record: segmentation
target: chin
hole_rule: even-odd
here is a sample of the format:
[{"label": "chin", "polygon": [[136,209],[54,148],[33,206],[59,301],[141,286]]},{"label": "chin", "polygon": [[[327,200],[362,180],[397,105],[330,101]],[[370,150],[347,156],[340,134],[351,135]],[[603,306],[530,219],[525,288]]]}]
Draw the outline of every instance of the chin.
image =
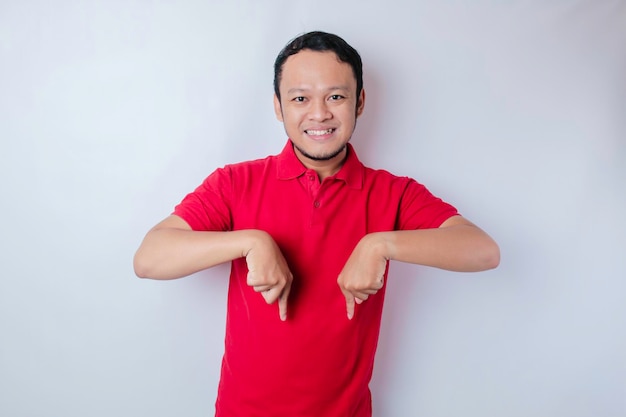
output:
[{"label": "chin", "polygon": [[346,148],[346,144],[341,145],[340,147],[332,150],[319,152],[310,152],[295,144],[294,145],[297,150],[305,157],[311,160],[318,161],[326,161],[331,160],[343,153]]}]

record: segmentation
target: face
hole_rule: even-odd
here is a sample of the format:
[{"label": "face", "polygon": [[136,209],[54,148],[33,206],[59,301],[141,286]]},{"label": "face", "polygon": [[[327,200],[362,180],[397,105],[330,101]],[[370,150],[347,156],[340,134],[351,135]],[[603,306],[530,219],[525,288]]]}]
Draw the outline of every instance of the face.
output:
[{"label": "face", "polygon": [[303,50],[285,60],[279,87],[281,99],[274,97],[274,105],[277,118],[283,123],[287,134],[292,141],[298,158],[308,167],[332,166],[342,162],[346,154],[346,144],[350,139],[355,127],[357,118],[363,111],[365,95],[363,90],[357,98],[355,77],[350,65],[339,61],[333,52],[321,52],[309,50]]}]

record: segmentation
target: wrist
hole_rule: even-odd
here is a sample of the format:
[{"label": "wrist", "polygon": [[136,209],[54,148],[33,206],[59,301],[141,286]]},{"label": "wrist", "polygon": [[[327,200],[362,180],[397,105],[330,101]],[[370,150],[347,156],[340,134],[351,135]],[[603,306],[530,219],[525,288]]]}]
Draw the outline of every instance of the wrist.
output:
[{"label": "wrist", "polygon": [[392,258],[392,249],[391,241],[392,235],[388,232],[375,232],[367,235],[362,239],[360,243],[364,245],[367,250],[375,256],[381,257],[387,260]]},{"label": "wrist", "polygon": [[270,235],[266,232],[262,230],[256,229],[245,229],[234,233],[240,233],[242,237],[242,257],[246,257],[251,250],[256,247],[262,246],[268,239],[271,239]]}]

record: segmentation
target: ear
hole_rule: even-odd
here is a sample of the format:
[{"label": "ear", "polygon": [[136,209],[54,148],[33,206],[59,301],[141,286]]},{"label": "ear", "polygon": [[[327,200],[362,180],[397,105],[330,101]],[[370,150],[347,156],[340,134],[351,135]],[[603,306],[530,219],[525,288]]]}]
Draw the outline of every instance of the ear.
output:
[{"label": "ear", "polygon": [[280,101],[276,94],[274,94],[274,109],[276,117],[279,120],[277,121],[283,122],[282,108],[280,102]]},{"label": "ear", "polygon": [[358,118],[363,112],[365,104],[365,91],[366,90],[362,89],[358,98],[356,109],[356,117]]}]

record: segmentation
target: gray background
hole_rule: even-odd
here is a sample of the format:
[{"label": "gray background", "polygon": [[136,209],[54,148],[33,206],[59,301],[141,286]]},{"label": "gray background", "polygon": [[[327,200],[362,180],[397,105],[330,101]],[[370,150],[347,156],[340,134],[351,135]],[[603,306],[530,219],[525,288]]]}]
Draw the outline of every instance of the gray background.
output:
[{"label": "gray background", "polygon": [[382,334],[372,386],[376,416],[626,417],[626,224],[623,211],[626,207],[626,2],[622,1],[177,1],[1,1],[0,2],[0,193],[3,224],[0,234],[0,415],[10,417],[55,416],[205,416],[212,415],[223,343],[227,264],[182,280],[163,282],[135,279],[131,259],[147,229],[170,213],[175,204],[217,166],[280,152],[286,137],[272,110],[272,63],[278,51],[292,36],[316,28],[337,33],[354,45],[363,56],[368,100],[353,141],[364,163],[418,179],[495,237],[503,253],[499,269],[479,274],[459,274],[403,264],[392,264]]}]

